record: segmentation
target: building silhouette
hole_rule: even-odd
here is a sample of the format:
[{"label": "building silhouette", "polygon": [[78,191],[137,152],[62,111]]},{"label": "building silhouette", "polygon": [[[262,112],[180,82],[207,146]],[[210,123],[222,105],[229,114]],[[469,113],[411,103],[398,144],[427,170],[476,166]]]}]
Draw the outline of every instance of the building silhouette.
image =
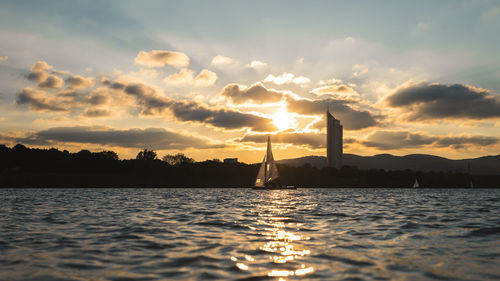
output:
[{"label": "building silhouette", "polygon": [[223,163],[229,163],[231,164],[238,163],[238,158],[225,158],[223,161]]},{"label": "building silhouette", "polygon": [[326,118],[327,132],[327,166],[337,168],[335,169],[340,169],[342,165],[343,143],[343,127],[340,122],[340,120],[337,120],[330,112],[327,104]]}]

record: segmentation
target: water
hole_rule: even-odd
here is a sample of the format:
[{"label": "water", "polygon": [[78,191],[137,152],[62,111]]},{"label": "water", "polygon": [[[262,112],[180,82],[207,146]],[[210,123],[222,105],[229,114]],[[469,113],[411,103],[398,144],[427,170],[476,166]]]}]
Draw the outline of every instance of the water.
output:
[{"label": "water", "polygon": [[500,280],[500,190],[464,189],[460,190],[392,189],[299,189],[295,191],[255,191],[247,189],[5,189],[0,191],[0,280],[280,280],[425,280]]}]

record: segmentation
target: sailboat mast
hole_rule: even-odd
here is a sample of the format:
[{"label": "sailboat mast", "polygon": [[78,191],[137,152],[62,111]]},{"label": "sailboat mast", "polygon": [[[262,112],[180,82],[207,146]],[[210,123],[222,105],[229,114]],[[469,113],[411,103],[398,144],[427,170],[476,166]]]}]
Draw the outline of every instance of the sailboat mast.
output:
[{"label": "sailboat mast", "polygon": [[268,178],[267,174],[268,166],[269,157],[267,156],[269,156],[270,142],[270,136],[268,136],[267,148],[266,155],[265,165],[264,174],[265,172],[264,180],[264,184],[266,183]]}]

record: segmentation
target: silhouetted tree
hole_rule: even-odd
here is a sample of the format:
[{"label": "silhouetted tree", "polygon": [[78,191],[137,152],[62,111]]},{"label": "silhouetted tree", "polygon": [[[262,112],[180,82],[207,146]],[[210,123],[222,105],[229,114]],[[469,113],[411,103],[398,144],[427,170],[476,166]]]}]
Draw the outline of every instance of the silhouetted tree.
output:
[{"label": "silhouetted tree", "polygon": [[194,163],[194,159],[188,157],[181,153],[179,153],[175,155],[166,155],[161,159],[171,165],[177,165],[190,163]]},{"label": "silhouetted tree", "polygon": [[[53,149],[28,148],[21,144],[11,148],[0,144],[0,187],[66,187],[156,187],[247,187],[252,185],[260,165],[256,164],[250,165],[243,163],[221,163],[215,159],[194,163],[194,160],[180,153],[175,155],[167,155],[160,161],[119,160],[117,154],[112,151],[92,152],[85,150],[75,153]],[[408,170],[385,171],[381,169],[361,170],[353,166],[344,166],[340,169],[329,167],[318,168],[310,165],[297,167],[278,164],[280,183],[287,185],[294,185],[300,187],[388,187],[392,188],[411,187],[417,177],[422,188],[435,187],[469,187],[468,173],[451,172],[424,172]],[[500,174],[474,175],[474,187],[500,187]],[[142,150],[136,159],[147,160],[157,159],[153,150]]]},{"label": "silhouetted tree", "polygon": [[12,149],[12,150],[17,151],[27,151],[28,149],[27,147],[22,144],[16,144]]},{"label": "silhouetted tree", "polygon": [[87,160],[91,159],[92,155],[92,153],[88,150],[84,149],[80,151],[76,154],[76,157],[79,159],[85,160],[83,159]]},{"label": "silhouetted tree", "polygon": [[136,157],[137,160],[141,160],[150,161],[157,159],[157,153],[152,150],[144,149],[144,150],[139,152]]},{"label": "silhouetted tree", "polygon": [[119,158],[116,152],[112,151],[104,151],[96,153],[95,154],[98,159],[107,160],[112,160],[116,161],[120,159]]}]

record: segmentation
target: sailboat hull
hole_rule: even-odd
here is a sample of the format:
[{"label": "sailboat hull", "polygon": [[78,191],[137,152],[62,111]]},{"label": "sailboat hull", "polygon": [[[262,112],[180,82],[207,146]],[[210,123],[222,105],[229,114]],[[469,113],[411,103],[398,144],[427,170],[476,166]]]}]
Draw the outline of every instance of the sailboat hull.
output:
[{"label": "sailboat hull", "polygon": [[259,186],[255,186],[251,188],[255,190],[293,190],[298,189],[294,186],[275,186],[269,187]]}]

